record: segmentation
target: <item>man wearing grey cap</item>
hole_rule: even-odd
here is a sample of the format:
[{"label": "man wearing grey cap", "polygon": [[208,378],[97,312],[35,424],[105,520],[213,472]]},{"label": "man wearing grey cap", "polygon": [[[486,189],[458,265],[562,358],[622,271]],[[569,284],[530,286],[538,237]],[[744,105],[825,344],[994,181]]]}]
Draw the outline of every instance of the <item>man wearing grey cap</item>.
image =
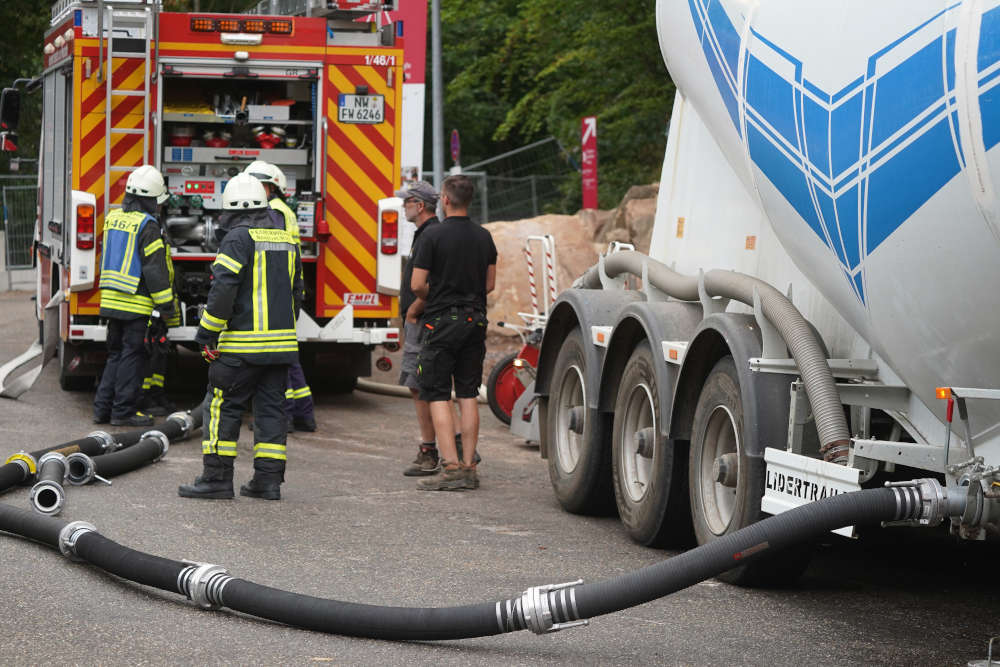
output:
[{"label": "man wearing grey cap", "polygon": [[440,471],[439,456],[428,402],[419,400],[419,387],[417,383],[417,359],[420,348],[419,341],[419,321],[426,303],[424,299],[416,297],[411,288],[413,261],[422,233],[427,229],[440,223],[435,213],[439,195],[433,186],[425,181],[417,181],[394,194],[404,200],[404,216],[417,227],[413,240],[410,255],[403,270],[399,298],[400,315],[404,317],[404,333],[403,356],[399,383],[409,389],[414,401],[420,431],[421,443],[417,457],[403,474],[407,476],[430,476]]}]

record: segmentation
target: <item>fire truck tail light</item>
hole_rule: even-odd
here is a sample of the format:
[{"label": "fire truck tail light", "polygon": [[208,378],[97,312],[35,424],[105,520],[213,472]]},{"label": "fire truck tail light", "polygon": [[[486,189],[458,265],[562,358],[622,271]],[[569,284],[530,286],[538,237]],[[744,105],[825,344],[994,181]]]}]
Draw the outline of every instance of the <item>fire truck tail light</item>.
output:
[{"label": "fire truck tail light", "polygon": [[221,32],[227,32],[232,33],[241,32],[240,27],[240,21],[233,19],[218,19],[216,22],[217,30]]},{"label": "fire truck tail light", "polygon": [[79,204],[77,208],[76,247],[82,250],[92,250],[95,246],[95,209],[93,205],[85,204]]},{"label": "fire truck tail light", "polygon": [[382,212],[381,217],[381,244],[380,251],[384,254],[396,254],[398,250],[398,212],[393,210],[387,210]]},{"label": "fire truck tail light", "polygon": [[210,18],[205,18],[193,17],[190,26],[192,31],[199,32],[213,32],[215,29],[215,21]]},{"label": "fire truck tail light", "polygon": [[263,33],[267,31],[267,21],[256,19],[243,20],[243,32],[252,33]]},{"label": "fire truck tail light", "polygon": [[292,34],[292,21],[269,21],[268,32],[276,34],[283,34],[288,35]]}]

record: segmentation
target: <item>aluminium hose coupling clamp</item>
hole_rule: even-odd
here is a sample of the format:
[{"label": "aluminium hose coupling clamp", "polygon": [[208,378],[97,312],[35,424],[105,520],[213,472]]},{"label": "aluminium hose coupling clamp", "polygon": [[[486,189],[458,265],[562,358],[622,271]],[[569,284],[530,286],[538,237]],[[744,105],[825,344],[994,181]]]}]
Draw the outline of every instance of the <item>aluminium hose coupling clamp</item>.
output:
[{"label": "aluminium hose coupling clamp", "polygon": [[65,455],[57,451],[49,451],[38,459],[38,464],[39,476],[45,473],[45,468],[48,467],[51,469],[55,466],[47,466],[47,464],[54,461],[58,461],[62,467],[62,475],[58,477],[58,482],[65,478],[67,467],[66,463],[67,459]]},{"label": "aluminium hose coupling clamp", "polygon": [[38,464],[35,458],[27,452],[22,451],[12,455],[6,459],[5,464],[16,464],[20,466],[23,472],[22,481],[28,480],[37,473]]},{"label": "aluminium hose coupling clamp", "polygon": [[102,453],[107,453],[115,451],[119,448],[119,444],[109,432],[97,430],[90,433],[85,437],[93,438],[101,443]]},{"label": "aluminium hose coupling clamp", "polygon": [[72,561],[81,562],[83,559],[76,554],[76,545],[79,537],[88,532],[96,532],[96,528],[93,524],[83,521],[74,521],[64,526],[59,535],[59,548],[61,553]]},{"label": "aluminium hose coupling clamp", "polygon": [[96,476],[96,467],[93,458],[81,452],[76,452],[67,456],[67,473],[66,478],[70,484],[79,486],[89,484]]},{"label": "aluminium hose coupling clamp", "polygon": [[886,482],[885,486],[892,489],[896,496],[897,512],[898,520],[883,522],[884,526],[896,525],[937,526],[946,518],[954,516],[961,516],[965,509],[966,499],[962,493],[951,493],[935,479],[923,478],[909,481]]},{"label": "aluminium hose coupling clamp", "polygon": [[[579,616],[576,604],[575,587],[583,583],[582,578],[575,581],[552,585],[543,585],[532,587],[526,590],[519,599],[519,605],[524,627],[536,634],[544,634],[574,627],[589,625],[589,620],[584,619],[578,620]],[[558,593],[553,597],[549,596],[554,592]]]},{"label": "aluminium hose coupling clamp", "polygon": [[180,437],[183,438],[187,436],[193,428],[194,424],[194,419],[190,412],[184,411],[179,411],[168,415],[167,420],[175,421],[179,423],[182,431]]},{"label": "aluminium hose coupling clamp", "polygon": [[156,430],[151,430],[142,434],[140,440],[143,440],[147,438],[154,438],[159,442],[161,450],[160,454],[155,458],[154,458],[152,462],[157,462],[165,456],[169,448],[170,440],[163,432]]},{"label": "aluminium hose coupling clamp", "polygon": [[233,579],[228,573],[227,569],[222,566],[208,563],[192,563],[181,572],[178,578],[178,589],[190,599],[204,609],[214,610],[222,606],[221,595],[226,584]]}]

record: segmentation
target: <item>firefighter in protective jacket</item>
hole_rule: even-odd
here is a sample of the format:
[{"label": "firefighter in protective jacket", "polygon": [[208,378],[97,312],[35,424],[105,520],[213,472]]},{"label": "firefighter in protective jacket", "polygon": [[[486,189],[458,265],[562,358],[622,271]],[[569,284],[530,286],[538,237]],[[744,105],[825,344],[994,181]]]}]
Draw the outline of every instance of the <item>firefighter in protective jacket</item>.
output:
[{"label": "firefighter in protective jacket", "polygon": [[223,214],[220,218],[220,249],[212,268],[214,279],[195,339],[202,347],[202,354],[209,363],[209,394],[204,405],[203,438],[203,472],[192,484],[179,486],[179,496],[199,498],[233,498],[233,468],[242,414],[252,399],[254,414],[254,477],[240,488],[240,495],[278,500],[286,462],[286,432],[283,405],[288,365],[298,359],[298,348],[295,327],[303,289],[301,260],[298,247],[285,229],[275,229],[268,213],[266,194],[259,181],[244,173],[230,179],[223,193]]},{"label": "firefighter in protective jacket", "polygon": [[160,224],[156,217],[159,205],[168,197],[163,177],[155,167],[144,164],[129,175],[121,208],[111,212],[105,217],[100,279],[100,316],[108,318],[107,339],[108,357],[94,402],[94,422],[133,426],[152,425],[153,418],[135,410],[147,360],[143,342],[147,328],[157,322],[166,331],[164,319],[174,315],[173,291],[167,257],[168,250],[162,239]]},{"label": "firefighter in protective jacket", "polygon": [[[295,214],[285,201],[287,180],[281,169],[273,164],[258,160],[250,164],[244,171],[261,181],[269,198],[268,204],[277,225],[284,228],[301,248],[300,231]],[[285,408],[289,430],[316,431],[317,427],[314,414],[314,404],[310,387],[307,383],[301,363],[297,361],[289,366],[288,381],[285,394]]]}]

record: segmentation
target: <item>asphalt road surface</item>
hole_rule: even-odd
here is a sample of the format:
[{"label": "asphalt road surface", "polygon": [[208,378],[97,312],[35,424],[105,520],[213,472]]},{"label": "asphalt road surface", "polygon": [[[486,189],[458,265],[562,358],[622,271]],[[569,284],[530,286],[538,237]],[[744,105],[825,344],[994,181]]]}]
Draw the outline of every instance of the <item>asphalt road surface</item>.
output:
[{"label": "asphalt road surface", "polygon": [[[831,536],[798,584],[787,590],[747,590],[710,580],[649,604],[591,620],[590,626],[539,637],[528,632],[457,641],[397,642],[358,639],[297,629],[228,611],[203,611],[183,597],[120,580],[33,542],[0,533],[0,661],[7,665],[48,664],[309,665],[313,664],[832,665],[959,665],[985,657],[988,638],[1000,634],[996,549],[982,544],[955,545],[938,537],[898,530],[881,532],[877,539],[850,542]],[[354,395],[317,396],[318,432],[290,434],[287,480],[280,503],[256,500],[201,501],[178,498],[176,485],[190,482],[200,469],[199,437],[172,446],[163,461],[115,479],[112,486],[69,487],[61,520],[89,520],[105,536],[131,548],[170,558],[222,564],[234,576],[282,589],[320,597],[391,606],[450,606],[511,598],[532,585],[609,578],[672,556],[631,543],[615,518],[580,517],[563,512],[552,495],[544,462],[535,449],[511,437],[482,405],[481,489],[463,493],[422,493],[400,472],[415,454],[417,438],[409,400],[357,391]],[[33,389],[16,401],[0,400],[0,453],[4,457],[88,434],[92,394],[61,392],[54,363],[46,367]],[[37,332],[28,293],[0,293],[0,364],[26,349]],[[184,407],[198,402],[201,367],[185,367],[185,389],[172,397]],[[237,465],[237,485],[251,474],[252,444],[244,428]],[[0,501],[28,508],[27,488],[7,492]]]}]

